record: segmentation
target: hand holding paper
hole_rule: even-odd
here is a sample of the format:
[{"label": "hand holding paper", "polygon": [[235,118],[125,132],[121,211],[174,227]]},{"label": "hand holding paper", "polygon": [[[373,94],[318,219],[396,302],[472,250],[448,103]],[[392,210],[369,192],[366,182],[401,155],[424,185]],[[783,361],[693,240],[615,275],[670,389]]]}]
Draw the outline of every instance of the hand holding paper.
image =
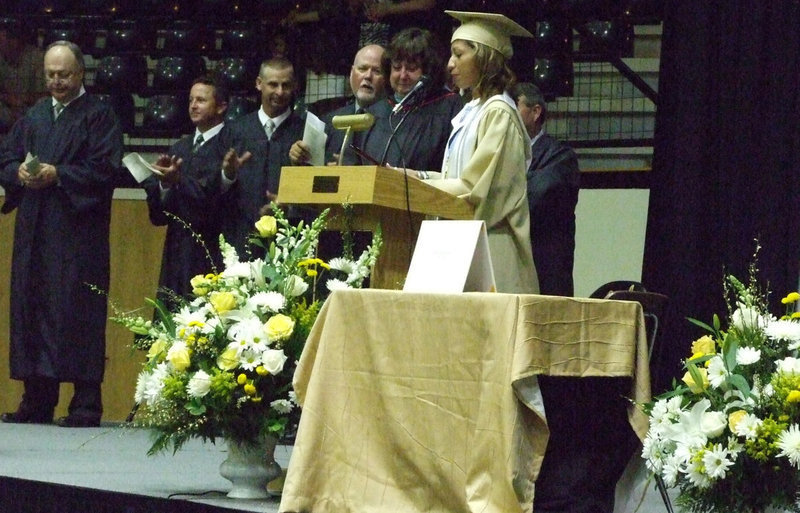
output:
[{"label": "hand holding paper", "polygon": [[29,151],[24,162],[26,168],[29,175],[34,176],[39,173],[41,168],[40,163],[38,157],[33,155]]},{"label": "hand holding paper", "polygon": [[327,138],[325,131],[325,124],[317,116],[310,112],[307,113],[305,128],[302,141],[307,147],[310,152],[311,156],[309,161],[312,166],[321,166],[325,165],[325,146]]}]

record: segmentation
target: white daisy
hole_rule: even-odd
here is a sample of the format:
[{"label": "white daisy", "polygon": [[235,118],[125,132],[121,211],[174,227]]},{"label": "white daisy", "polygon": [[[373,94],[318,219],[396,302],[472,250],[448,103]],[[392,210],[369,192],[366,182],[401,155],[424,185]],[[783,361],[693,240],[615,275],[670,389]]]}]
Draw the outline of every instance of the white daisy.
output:
[{"label": "white daisy", "polygon": [[721,357],[717,355],[711,358],[708,362],[707,374],[710,385],[715,388],[720,387],[725,381],[729,374]]},{"label": "white daisy", "polygon": [[777,445],[782,451],[777,455],[787,457],[792,465],[796,468],[800,469],[800,429],[797,424],[792,424],[788,429],[780,434]]},{"label": "white daisy", "polygon": [[354,271],[356,267],[356,263],[354,261],[344,258],[332,258],[328,263],[331,269],[339,271],[344,273],[349,274]]},{"label": "white daisy", "polygon": [[736,361],[738,365],[749,365],[755,363],[759,361],[761,356],[761,351],[757,349],[750,347],[738,347],[736,355]]},{"label": "white daisy", "polygon": [[351,288],[349,284],[339,279],[330,279],[325,283],[328,290],[332,292],[336,290],[342,290]]},{"label": "white daisy", "polygon": [[723,448],[721,444],[715,444],[704,452],[702,460],[706,473],[712,480],[723,479],[726,475],[728,469],[735,462],[731,460],[729,452]]},{"label": "white daisy", "polygon": [[274,409],[279,413],[284,414],[291,412],[294,406],[289,400],[282,399],[271,401],[270,406]]},{"label": "white daisy", "polygon": [[800,343],[800,323],[789,320],[773,320],[764,329],[766,335],[773,340],[782,340],[790,342],[789,347],[790,350],[796,349]]},{"label": "white daisy", "polygon": [[248,301],[271,312],[278,312],[282,310],[286,303],[286,299],[284,295],[278,292],[272,291],[268,292],[258,292],[252,295],[248,300]]}]

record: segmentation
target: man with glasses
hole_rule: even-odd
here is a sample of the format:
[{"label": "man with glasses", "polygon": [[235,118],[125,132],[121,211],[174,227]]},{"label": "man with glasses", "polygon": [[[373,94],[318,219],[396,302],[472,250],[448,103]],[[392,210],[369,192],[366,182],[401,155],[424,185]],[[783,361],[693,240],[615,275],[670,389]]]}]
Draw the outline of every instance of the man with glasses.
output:
[{"label": "man with glasses", "polygon": [[119,178],[123,145],[120,125],[112,109],[105,103],[87,94],[83,86],[85,68],[81,48],[67,41],[58,41],[48,46],[44,58],[44,74],[49,97],[37,102],[13,127],[0,151],[0,183],[6,192],[3,214],[17,208],[11,276],[10,355],[11,378],[23,381],[24,391],[18,410],[0,416],[2,422],[23,423],[50,423],[58,400],[60,382],[73,382],[74,392],[66,417],[59,418],[56,424],[66,427],[98,427],[102,414],[101,387],[105,362],[106,297],[91,288],[107,292],[109,285],[109,227],[113,189]]}]

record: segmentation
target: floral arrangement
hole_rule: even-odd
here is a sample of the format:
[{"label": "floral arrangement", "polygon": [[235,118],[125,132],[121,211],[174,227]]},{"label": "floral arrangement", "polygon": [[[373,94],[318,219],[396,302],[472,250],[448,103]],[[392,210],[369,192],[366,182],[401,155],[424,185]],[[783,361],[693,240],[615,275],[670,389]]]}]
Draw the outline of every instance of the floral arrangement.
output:
[{"label": "floral arrangement", "polygon": [[753,262],[747,285],[733,276],[727,276],[724,287],[731,325],[723,331],[719,317],[714,315],[712,325],[689,319],[710,333],[691,343],[691,355],[685,361],[686,372],[681,381],[673,384],[673,389],[644,407],[650,422],[642,453],[648,468],[668,486],[679,488],[678,505],[691,512],[757,512],[772,508],[800,512],[797,502],[800,480],[800,319],[795,309],[800,295],[794,291],[782,299],[786,312],[778,319],[767,312],[766,293],[759,289],[756,278],[757,270]]},{"label": "floral arrangement", "polygon": [[220,238],[224,269],[196,276],[191,281],[193,298],[174,298],[178,304],[170,312],[160,300],[147,300],[156,310],[156,320],[149,321],[138,315],[122,313],[116,307],[113,319],[136,334],[134,347],[145,352],[147,357],[137,381],[135,400],[138,410],[133,425],[154,429],[156,438],[148,454],[154,454],[171,446],[175,452],[190,438],[199,437],[213,442],[218,437],[241,444],[255,444],[267,435],[281,437],[298,411],[292,385],[293,374],[308,334],[317,316],[325,290],[359,287],[374,265],[381,245],[380,233],[376,233],[371,244],[358,259],[336,258],[327,263],[315,257],[320,234],[326,224],[327,210],[311,223],[291,225],[280,209],[273,206],[274,216],[263,216],[256,224],[250,246],[260,246],[265,256],[242,261],[233,247]]}]

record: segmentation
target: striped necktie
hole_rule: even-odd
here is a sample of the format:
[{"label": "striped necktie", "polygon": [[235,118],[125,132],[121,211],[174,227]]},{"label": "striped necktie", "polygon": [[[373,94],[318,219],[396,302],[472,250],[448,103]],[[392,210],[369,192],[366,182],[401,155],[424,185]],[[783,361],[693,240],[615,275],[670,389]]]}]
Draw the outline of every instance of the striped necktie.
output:
[{"label": "striped necktie", "polygon": [[59,102],[57,102],[54,106],[54,119],[57,119],[63,111],[64,109],[64,105]]},{"label": "striped necktie", "polygon": [[193,145],[192,148],[192,153],[197,153],[197,152],[203,143],[204,142],[204,138],[202,134],[199,134],[195,140]]}]

